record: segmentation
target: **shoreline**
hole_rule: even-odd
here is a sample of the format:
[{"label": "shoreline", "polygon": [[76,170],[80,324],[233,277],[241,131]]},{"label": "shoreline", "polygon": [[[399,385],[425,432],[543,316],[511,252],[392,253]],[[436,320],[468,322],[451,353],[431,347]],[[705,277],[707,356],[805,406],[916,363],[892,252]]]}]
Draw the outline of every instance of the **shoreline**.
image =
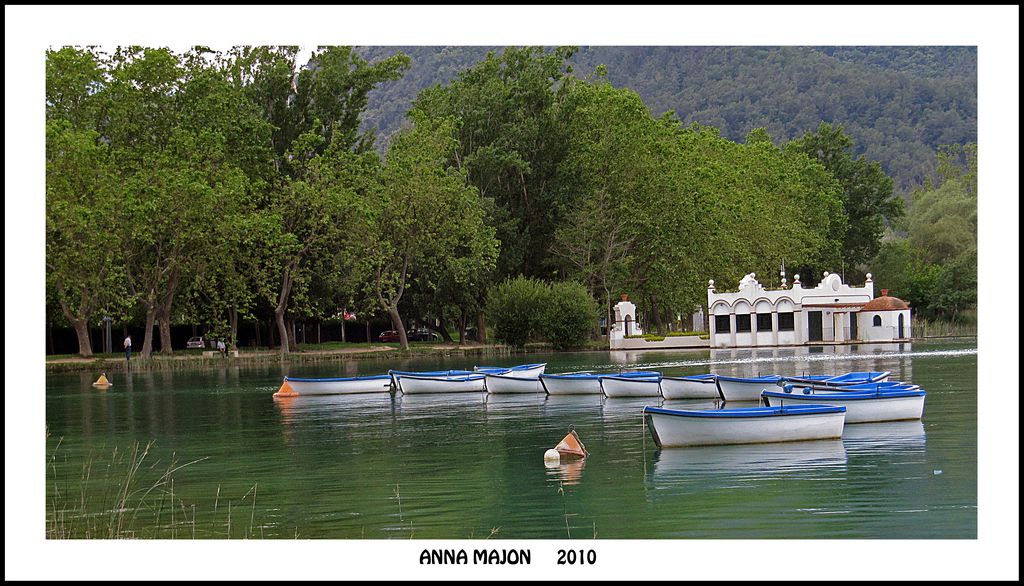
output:
[{"label": "shoreline", "polygon": [[[163,356],[156,354],[148,359],[134,357],[131,361],[131,369],[144,371],[157,370],[218,368],[226,365],[237,366],[253,366],[284,363],[299,364],[323,362],[343,362],[348,360],[374,358],[402,358],[437,355],[454,356],[514,355],[522,352],[503,345],[492,344],[475,345],[435,345],[415,346],[404,352],[395,346],[370,345],[364,348],[352,348],[296,351],[284,356],[275,350],[240,351],[237,357],[186,355]],[[45,361],[46,374],[100,371],[121,372],[128,370],[128,363],[122,356],[116,357],[69,357]],[[977,339],[977,335],[952,335],[919,337],[912,338],[910,343],[946,339]],[[611,351],[607,348],[585,348],[577,350],[562,351],[567,353],[578,352]],[[526,349],[527,353],[535,351],[554,352],[550,347]]]}]

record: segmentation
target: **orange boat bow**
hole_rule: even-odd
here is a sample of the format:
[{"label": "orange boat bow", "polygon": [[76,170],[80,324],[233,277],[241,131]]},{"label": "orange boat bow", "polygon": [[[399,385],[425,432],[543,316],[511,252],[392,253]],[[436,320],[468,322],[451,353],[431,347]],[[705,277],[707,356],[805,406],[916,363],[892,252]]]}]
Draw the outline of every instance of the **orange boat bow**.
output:
[{"label": "orange boat bow", "polygon": [[294,397],[300,395],[289,385],[287,380],[285,380],[280,388],[273,396],[276,397]]}]

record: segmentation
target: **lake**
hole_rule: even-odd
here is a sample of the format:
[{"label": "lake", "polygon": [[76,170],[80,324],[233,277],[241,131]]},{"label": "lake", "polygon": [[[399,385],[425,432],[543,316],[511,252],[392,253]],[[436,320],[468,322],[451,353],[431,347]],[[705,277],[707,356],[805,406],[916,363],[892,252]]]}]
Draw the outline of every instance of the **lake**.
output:
[{"label": "lake", "polygon": [[[376,358],[329,364],[112,374],[113,387],[102,391],[91,386],[98,373],[48,375],[46,379],[46,537],[435,539],[498,538],[731,539],[972,539],[977,537],[977,350],[972,340],[906,344],[760,349],[523,354],[490,358],[436,356],[391,360]],[[283,376],[319,377],[472,367],[475,359],[501,366],[546,361],[548,373],[635,368],[656,369],[667,375],[837,374],[852,370],[890,370],[893,380],[913,381],[928,392],[923,420],[846,426],[841,440],[657,450],[640,413],[643,405],[712,409],[712,401],[664,401],[660,399],[606,399],[601,396],[487,395],[483,393],[420,395],[344,395],[273,399]],[[591,454],[586,460],[546,467],[542,456],[573,427]]]}]

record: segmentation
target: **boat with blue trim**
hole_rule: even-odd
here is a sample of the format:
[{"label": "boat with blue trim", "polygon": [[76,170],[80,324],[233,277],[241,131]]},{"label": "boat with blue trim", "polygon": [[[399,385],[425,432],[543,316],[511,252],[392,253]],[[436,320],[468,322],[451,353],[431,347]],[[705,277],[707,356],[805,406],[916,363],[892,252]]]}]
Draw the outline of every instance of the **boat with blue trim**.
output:
[{"label": "boat with blue trim", "polygon": [[539,377],[546,392],[551,395],[582,394],[603,394],[600,379],[605,376],[610,376],[630,378],[636,377],[645,378],[660,376],[657,371],[631,371],[618,373],[600,373],[584,372],[560,374],[543,374]]},{"label": "boat with blue trim", "polygon": [[774,388],[782,377],[775,374],[748,378],[716,375],[715,379],[720,397],[724,401],[730,402],[741,401],[760,401],[761,391],[770,388]]},{"label": "boat with blue trim", "polygon": [[851,392],[838,392],[818,393],[797,391],[794,386],[788,385],[781,391],[766,391],[762,393],[762,399],[765,405],[775,407],[820,404],[843,406],[847,409],[846,423],[862,423],[922,419],[926,392],[919,388],[878,387],[874,390],[863,390]]},{"label": "boat with blue trim", "polygon": [[679,410],[645,406],[642,411],[657,447],[682,447],[689,446],[765,443],[828,439],[841,437],[846,415],[846,407],[816,404],[811,405],[725,409]]},{"label": "boat with blue trim", "polygon": [[485,380],[485,387],[488,393],[494,394],[515,393],[544,393],[545,391],[539,377],[526,378],[508,373],[498,373],[484,372]]},{"label": "boat with blue trim", "polygon": [[838,387],[861,384],[883,382],[888,381],[892,371],[854,371],[839,375],[817,375],[786,377],[782,377],[777,385],[793,384],[799,386]]},{"label": "boat with blue trim", "polygon": [[422,393],[467,392],[484,392],[484,374],[463,370],[431,371],[412,372],[390,370],[389,374],[394,381],[395,386],[405,394]]},{"label": "boat with blue trim", "polygon": [[474,372],[489,374],[497,374],[514,377],[531,379],[535,379],[545,372],[546,363],[536,363],[509,367],[479,366],[474,366]]},{"label": "boat with blue trim", "polygon": [[716,374],[702,374],[698,375],[675,377],[663,376],[661,382],[661,391],[664,399],[701,399],[720,398],[716,382]]},{"label": "boat with blue trim", "polygon": [[284,382],[288,384],[297,395],[317,395],[344,394],[390,392],[392,380],[388,374],[378,375],[335,378],[301,378],[285,377]]},{"label": "boat with blue trim", "polygon": [[660,373],[647,376],[632,376],[604,375],[599,378],[599,383],[605,396],[611,398],[636,397],[661,397],[661,381],[662,377]]}]

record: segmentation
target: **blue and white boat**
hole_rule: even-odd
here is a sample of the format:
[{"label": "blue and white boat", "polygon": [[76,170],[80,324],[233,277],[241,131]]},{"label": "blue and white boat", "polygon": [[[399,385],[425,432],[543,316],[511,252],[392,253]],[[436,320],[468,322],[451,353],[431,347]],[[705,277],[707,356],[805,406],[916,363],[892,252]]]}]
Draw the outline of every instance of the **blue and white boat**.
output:
[{"label": "blue and white boat", "polygon": [[391,370],[389,374],[395,382],[395,386],[405,394],[424,393],[469,392],[484,392],[484,374],[461,370],[411,372]]},{"label": "blue and white boat", "polygon": [[665,399],[703,399],[720,398],[716,382],[716,374],[702,374],[690,376],[674,377],[663,376],[661,382],[661,392]]},{"label": "blue and white boat", "polygon": [[489,374],[498,374],[521,378],[535,379],[545,372],[546,363],[536,363],[509,367],[478,366],[474,367],[474,372]]},{"label": "blue and white boat", "polygon": [[661,381],[662,377],[660,373],[647,376],[635,376],[603,375],[598,379],[605,396],[610,398],[633,397],[661,397]]},{"label": "blue and white boat", "polygon": [[760,401],[761,391],[766,389],[773,388],[782,377],[778,375],[769,375],[747,378],[716,375],[715,379],[721,399],[726,402],[747,401]]},{"label": "blue and white boat", "polygon": [[747,444],[832,439],[841,437],[846,415],[845,406],[816,405],[697,410],[677,410],[646,406],[642,409],[656,446],[663,448],[708,445]]},{"label": "blue and white boat", "polygon": [[488,393],[494,394],[515,393],[545,393],[544,388],[540,381],[539,377],[526,378],[514,375],[510,373],[496,373],[484,372],[485,380],[485,387]]},{"label": "blue and white boat", "polygon": [[388,374],[338,378],[301,378],[285,377],[284,381],[299,395],[320,395],[389,392],[391,391],[392,378]]},{"label": "blue and white boat", "polygon": [[586,372],[559,374],[542,374],[539,378],[547,393],[551,395],[582,394],[603,394],[600,379],[605,376],[611,376],[631,378],[635,377],[648,378],[661,375],[654,371],[632,371],[619,373],[598,373]]},{"label": "blue and white boat", "polygon": [[766,391],[762,393],[762,399],[767,406],[795,406],[811,404],[821,404],[842,406],[847,409],[846,423],[862,423],[922,419],[926,393],[919,388],[887,389],[880,387],[873,391],[836,392],[820,393],[797,391],[792,385],[788,385],[781,391]]},{"label": "blue and white boat", "polygon": [[[874,383],[865,383],[843,386],[820,386],[814,385],[806,386],[794,383],[781,385],[784,391],[786,387],[792,387],[792,392],[812,393],[819,394],[842,392],[870,392],[904,390],[915,390],[920,388],[920,385],[899,381],[885,381]],[[779,389],[768,389],[776,392]]]},{"label": "blue and white boat", "polygon": [[778,384],[781,386],[785,384],[793,384],[800,386],[840,387],[858,384],[886,382],[891,374],[891,371],[856,371],[838,375],[816,375],[789,377],[782,377]]}]

